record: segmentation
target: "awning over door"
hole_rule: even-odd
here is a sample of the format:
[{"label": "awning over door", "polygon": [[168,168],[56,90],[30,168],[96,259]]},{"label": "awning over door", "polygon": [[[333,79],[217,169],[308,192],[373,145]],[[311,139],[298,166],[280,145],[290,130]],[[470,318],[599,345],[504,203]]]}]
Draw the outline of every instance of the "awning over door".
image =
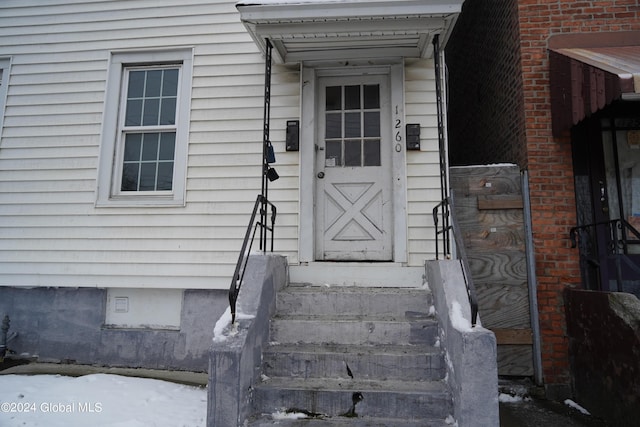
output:
[{"label": "awning over door", "polygon": [[551,105],[554,135],[559,135],[586,117],[618,99],[640,99],[640,32],[614,33],[560,36],[550,39],[550,69]]},{"label": "awning over door", "polygon": [[275,48],[275,58],[280,62],[291,63],[314,60],[333,60],[372,59],[384,57],[429,57],[432,53],[431,42],[435,34],[440,34],[440,42],[445,43],[465,0],[347,0],[247,0],[236,3],[243,23],[259,47],[265,51],[265,39],[269,39]]}]

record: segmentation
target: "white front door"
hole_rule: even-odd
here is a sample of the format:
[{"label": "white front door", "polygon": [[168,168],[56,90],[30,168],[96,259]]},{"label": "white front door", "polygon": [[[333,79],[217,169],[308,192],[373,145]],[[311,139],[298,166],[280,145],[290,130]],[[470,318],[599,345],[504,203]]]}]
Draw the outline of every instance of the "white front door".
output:
[{"label": "white front door", "polygon": [[315,174],[315,236],[317,260],[353,261],[391,261],[393,257],[393,211],[391,178],[392,172],[390,127],[391,115],[388,75],[341,76],[319,77],[316,113],[317,124]]}]

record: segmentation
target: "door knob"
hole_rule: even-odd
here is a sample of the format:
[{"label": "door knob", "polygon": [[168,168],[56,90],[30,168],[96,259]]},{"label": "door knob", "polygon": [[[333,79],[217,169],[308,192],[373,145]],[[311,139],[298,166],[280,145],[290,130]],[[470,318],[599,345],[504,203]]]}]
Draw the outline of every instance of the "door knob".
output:
[{"label": "door knob", "polygon": [[317,176],[319,179],[323,179],[325,175],[326,174],[322,171],[318,172]]}]

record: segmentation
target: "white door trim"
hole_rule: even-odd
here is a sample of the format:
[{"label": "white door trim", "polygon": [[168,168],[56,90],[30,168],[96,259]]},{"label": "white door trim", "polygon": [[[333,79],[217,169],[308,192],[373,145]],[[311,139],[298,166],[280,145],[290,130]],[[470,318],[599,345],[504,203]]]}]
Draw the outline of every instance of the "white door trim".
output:
[{"label": "white door trim", "polygon": [[[321,75],[366,74],[367,67],[350,67],[320,68],[303,66],[301,74],[301,91],[302,95],[301,108],[300,152],[300,191],[299,200],[300,204],[299,231],[299,262],[306,263],[315,261],[315,225],[314,221],[315,193],[315,154],[316,122],[315,118],[317,77]],[[407,249],[407,209],[406,156],[404,104],[404,63],[394,63],[386,66],[378,65],[368,70],[378,73],[383,71],[389,74],[391,98],[393,139],[392,160],[392,167],[393,233],[393,262],[406,263],[408,259]]]}]

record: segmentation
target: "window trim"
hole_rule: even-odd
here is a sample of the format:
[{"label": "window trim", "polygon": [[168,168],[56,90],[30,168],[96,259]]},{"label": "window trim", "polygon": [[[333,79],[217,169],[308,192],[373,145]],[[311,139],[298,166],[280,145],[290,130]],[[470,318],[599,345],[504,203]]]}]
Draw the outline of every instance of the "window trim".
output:
[{"label": "window trim", "polygon": [[[107,76],[100,156],[99,160],[98,179],[96,207],[151,206],[184,206],[186,199],[186,177],[190,119],[191,92],[193,69],[193,48],[179,48],[168,50],[125,51],[111,52]],[[122,160],[119,152],[121,135],[120,134],[121,98],[126,91],[123,85],[125,78],[125,67],[140,66],[176,65],[181,63],[181,71],[176,112],[176,136],[173,178],[173,189],[169,191],[147,192],[122,192],[118,186],[120,181],[118,175],[122,170],[122,166],[117,163]]]},{"label": "window trim", "polygon": [[1,140],[3,128],[4,117],[6,106],[6,102],[8,91],[9,82],[11,65],[11,57],[0,57],[0,70],[2,70],[2,77],[0,77],[0,140]]}]

